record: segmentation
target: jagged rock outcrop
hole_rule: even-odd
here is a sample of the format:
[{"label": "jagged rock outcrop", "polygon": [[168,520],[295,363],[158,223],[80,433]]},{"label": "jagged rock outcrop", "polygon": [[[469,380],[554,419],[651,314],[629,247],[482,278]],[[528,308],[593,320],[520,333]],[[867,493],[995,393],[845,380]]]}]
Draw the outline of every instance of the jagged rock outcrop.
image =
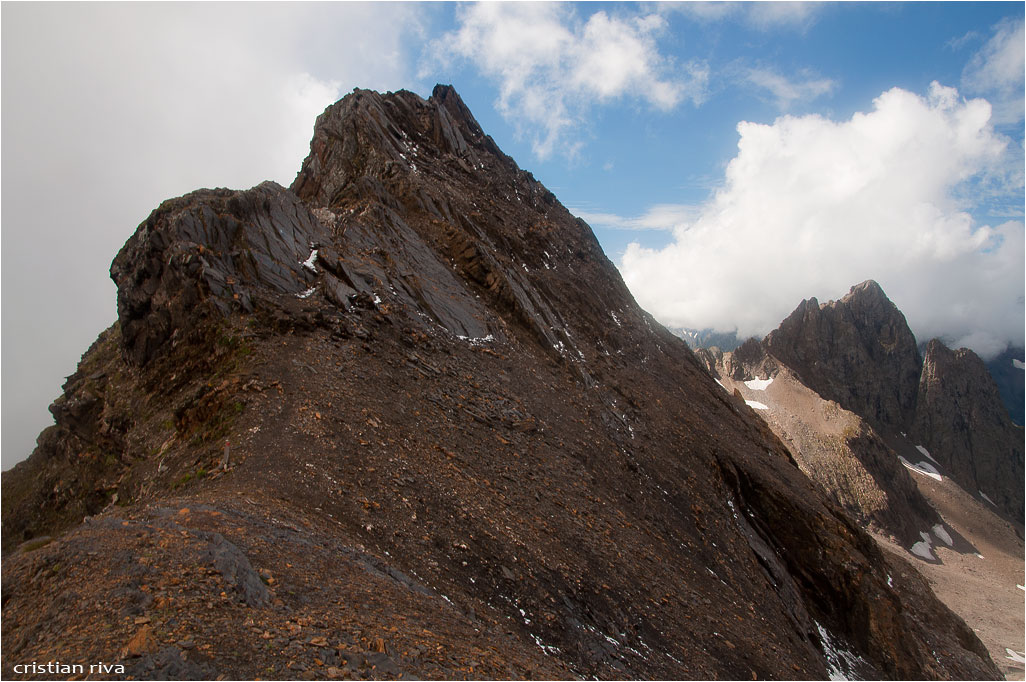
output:
[{"label": "jagged rock outcrop", "polygon": [[804,384],[824,397],[865,418],[876,428],[892,429],[910,423],[914,412],[922,361],[913,336],[903,315],[886,296],[878,284],[871,280],[855,286],[840,300],[821,304],[814,298],[803,301],[787,319],[764,339],[766,350],[796,372]]},{"label": "jagged rock outcrop", "polygon": [[[19,660],[126,660],[129,675],[158,677],[182,670],[239,677],[383,677],[822,678],[834,674],[897,678],[992,678],[997,672],[975,634],[935,599],[915,572],[884,556],[864,532],[799,471],[787,449],[751,411],[718,388],[686,346],[638,307],[588,228],[487,138],[454,90],[439,85],[427,101],[412,93],[354,92],[319,116],[309,155],[290,190],[267,183],[248,191],[201,191],[161,205],[139,229],[111,267],[119,292],[119,322],[83,358],[33,456],[4,477],[4,675]],[[120,653],[145,625],[149,652],[137,659]],[[63,531],[56,539],[15,546],[37,534]]]},{"label": "jagged rock outcrop", "polygon": [[1023,429],[1012,422],[1002,402],[996,385],[983,362],[973,351],[963,348],[953,351],[935,338],[927,344],[919,389],[917,407],[910,435],[916,443],[921,443],[955,480],[968,492],[976,496],[982,494],[1011,518],[1021,521],[1024,514],[1023,492],[1024,470]]}]

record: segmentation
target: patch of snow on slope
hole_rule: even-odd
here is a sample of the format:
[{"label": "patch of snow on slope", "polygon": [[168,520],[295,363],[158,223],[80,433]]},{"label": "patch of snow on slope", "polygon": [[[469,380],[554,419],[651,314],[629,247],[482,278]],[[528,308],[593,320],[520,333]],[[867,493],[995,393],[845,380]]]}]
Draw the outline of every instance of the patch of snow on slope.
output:
[{"label": "patch of snow on slope", "polygon": [[307,260],[302,263],[302,267],[304,267],[317,274],[317,269],[315,263],[318,253],[318,249],[312,249],[312,250]]},{"label": "patch of snow on slope", "polygon": [[1006,648],[1006,658],[1017,662],[1026,664],[1026,657],[1022,654],[1016,652],[1010,648]]},{"label": "patch of snow on slope", "polygon": [[931,477],[938,481],[943,481],[942,477],[935,467],[924,461],[914,465],[903,457],[899,455],[899,459],[905,467],[917,473]]},{"label": "patch of snow on slope", "polygon": [[854,680],[858,679],[854,674],[855,667],[860,663],[866,663],[863,659],[841,647],[819,623],[814,621],[818,631],[826,659],[826,664],[829,680]]},{"label": "patch of snow on slope", "polygon": [[459,335],[455,338],[468,343],[473,346],[479,346],[495,341],[494,337],[491,333],[483,337],[471,337]]},{"label": "patch of snow on slope", "polygon": [[936,560],[936,558],[931,550],[932,541],[928,533],[924,532],[920,532],[921,541],[914,543],[910,550],[914,554],[926,560]]},{"label": "patch of snow on slope", "polygon": [[773,378],[761,379],[756,378],[755,379],[743,382],[750,390],[759,390],[764,391],[773,382]]},{"label": "patch of snow on slope", "polygon": [[948,546],[953,547],[953,541],[951,537],[943,526],[942,524],[936,524],[932,529],[933,534]]},{"label": "patch of snow on slope", "polygon": [[1017,359],[1012,358],[1012,363],[1013,367],[1022,370],[1026,370],[1026,363]]},{"label": "patch of snow on slope", "polygon": [[931,545],[925,541],[920,541],[913,544],[910,550],[912,553],[926,560],[937,560],[931,550]]},{"label": "patch of snow on slope", "polygon": [[925,447],[921,445],[917,445],[916,448],[918,451],[933,462],[939,464],[935,458],[933,458]]},{"label": "patch of snow on slope", "polygon": [[996,505],[986,494],[981,491],[979,491],[979,493],[982,498],[993,506],[997,506]]},{"label": "patch of snow on slope", "polygon": [[757,401],[745,400],[746,404],[754,409],[761,410],[767,410],[770,408],[765,404]]}]

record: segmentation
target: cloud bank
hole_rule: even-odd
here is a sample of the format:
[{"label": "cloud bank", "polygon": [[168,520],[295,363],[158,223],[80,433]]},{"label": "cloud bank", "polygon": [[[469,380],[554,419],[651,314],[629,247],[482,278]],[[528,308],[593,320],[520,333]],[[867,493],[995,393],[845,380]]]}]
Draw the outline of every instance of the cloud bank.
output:
[{"label": "cloud bank", "polygon": [[660,53],[655,39],[666,27],[666,21],[657,14],[621,18],[598,10],[585,21],[579,20],[571,4],[526,3],[483,3],[460,7],[457,18],[458,28],[431,43],[425,73],[453,59],[470,60],[482,74],[498,82],[500,92],[496,107],[519,133],[530,137],[535,154],[543,160],[557,151],[572,156],[579,145],[573,132],[581,125],[590,106],[628,95],[659,110],[670,110],[684,100],[701,101],[708,78],[708,69],[700,63],[675,64]]},{"label": "cloud bank", "polygon": [[933,82],[926,97],[896,88],[879,95],[870,111],[836,123],[818,115],[780,117],[771,125],[740,122],[737,156],[727,165],[724,184],[711,200],[697,208],[698,216],[673,226],[674,242],[662,249],[647,249],[633,242],[624,254],[621,271],[640,304],[666,324],[761,336],[774,328],[804,298],[836,299],[861,280],[876,279],[903,312],[921,342],[938,335],[988,356],[1010,342],[1023,343],[1024,226],[1018,221],[991,226],[977,223],[964,199],[972,187],[1007,184],[1009,141],[993,130],[990,104],[983,99],[963,100],[954,89]]}]

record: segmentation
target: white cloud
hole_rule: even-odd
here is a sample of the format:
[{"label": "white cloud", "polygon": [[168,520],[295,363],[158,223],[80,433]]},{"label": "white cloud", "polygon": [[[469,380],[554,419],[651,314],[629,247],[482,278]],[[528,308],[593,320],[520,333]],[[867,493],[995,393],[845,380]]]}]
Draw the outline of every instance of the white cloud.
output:
[{"label": "white cloud", "polygon": [[933,84],[926,98],[897,88],[879,95],[872,110],[838,123],[819,116],[783,116],[770,125],[740,122],[737,155],[728,165],[723,186],[692,220],[674,229],[675,242],[659,250],[630,244],[622,260],[622,274],[641,304],[667,324],[760,335],[770,332],[804,297],[839,298],[852,285],[871,277],[882,284],[922,341],[938,335],[970,344],[985,354],[1007,340],[1023,341],[1023,224],[1014,222],[992,227],[975,223],[957,190],[1005,168],[1008,141],[993,131],[986,100],[963,100],[954,89]]},{"label": "white cloud", "polygon": [[800,73],[797,78],[790,79],[772,69],[762,67],[745,69],[744,81],[768,92],[772,97],[777,107],[783,111],[789,110],[794,103],[809,102],[821,96],[829,94],[835,90],[837,85],[835,81],[827,78],[818,77],[807,70]]},{"label": "white cloud", "polygon": [[1026,77],[1026,37],[1023,20],[1014,21],[1006,19],[993,26],[993,34],[984,46],[972,56],[962,75],[962,87],[969,93],[987,96],[994,104],[995,123],[1015,123],[1022,122],[1024,115],[1024,81]]},{"label": "white cloud", "polygon": [[822,7],[822,3],[816,2],[786,2],[759,2],[747,3],[749,20],[753,24],[764,29],[769,29],[786,26],[799,28],[803,30],[809,27]]},{"label": "white cloud", "polygon": [[204,186],[248,187],[270,178],[288,186],[308,150],[315,117],[344,90],[353,86],[387,88],[404,83],[404,36],[418,26],[419,9],[407,5],[313,4],[22,3],[4,7],[2,30],[3,148],[3,467],[29,454],[36,434],[50,422],[46,407],[58,394],[62,376],[71,374],[81,353],[115,317],[115,291],[106,273],[111,260],[139,222],[162,200]]},{"label": "white cloud", "polygon": [[665,29],[665,21],[656,14],[622,18],[598,11],[582,22],[571,5],[552,3],[481,3],[462,7],[458,13],[458,29],[433,42],[424,72],[455,57],[470,60],[484,75],[499,82],[498,110],[523,134],[531,135],[534,152],[542,159],[557,151],[572,154],[575,147],[574,130],[580,125],[588,106],[631,95],[660,110],[670,110],[684,100],[701,101],[709,71],[700,64],[674,65],[659,52],[655,38]]},{"label": "white cloud", "polygon": [[738,19],[752,27],[764,31],[783,29],[796,29],[803,32],[813,24],[824,4],[819,2],[687,2],[658,4],[662,11],[670,10],[682,12],[700,21],[709,22]]},{"label": "white cloud", "polygon": [[587,222],[592,226],[613,229],[638,230],[673,230],[693,221],[697,213],[696,207],[690,205],[676,204],[658,204],[647,209],[645,213],[640,216],[630,218],[611,213],[572,209],[573,214]]}]

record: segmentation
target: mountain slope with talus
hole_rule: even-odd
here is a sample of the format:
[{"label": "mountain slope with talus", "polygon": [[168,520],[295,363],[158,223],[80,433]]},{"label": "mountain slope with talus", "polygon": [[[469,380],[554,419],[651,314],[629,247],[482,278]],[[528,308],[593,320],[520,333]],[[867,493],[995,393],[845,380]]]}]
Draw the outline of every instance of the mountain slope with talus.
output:
[{"label": "mountain slope with talus", "polygon": [[309,154],[290,190],[268,182],[246,191],[202,190],[164,203],[141,224],[110,267],[118,289],[118,321],[85,355],[52,409],[58,424],[43,433],[31,458],[4,476],[4,675],[16,679],[12,666],[26,660],[115,660],[134,677],[425,678],[827,678],[990,678],[998,673],[976,636],[933,596],[923,578],[887,555],[801,472],[786,447],[750,409],[721,390],[686,346],[638,307],[589,229],[487,137],[454,90],[439,85],[427,101],[412,93],[353,92],[319,116]]}]

